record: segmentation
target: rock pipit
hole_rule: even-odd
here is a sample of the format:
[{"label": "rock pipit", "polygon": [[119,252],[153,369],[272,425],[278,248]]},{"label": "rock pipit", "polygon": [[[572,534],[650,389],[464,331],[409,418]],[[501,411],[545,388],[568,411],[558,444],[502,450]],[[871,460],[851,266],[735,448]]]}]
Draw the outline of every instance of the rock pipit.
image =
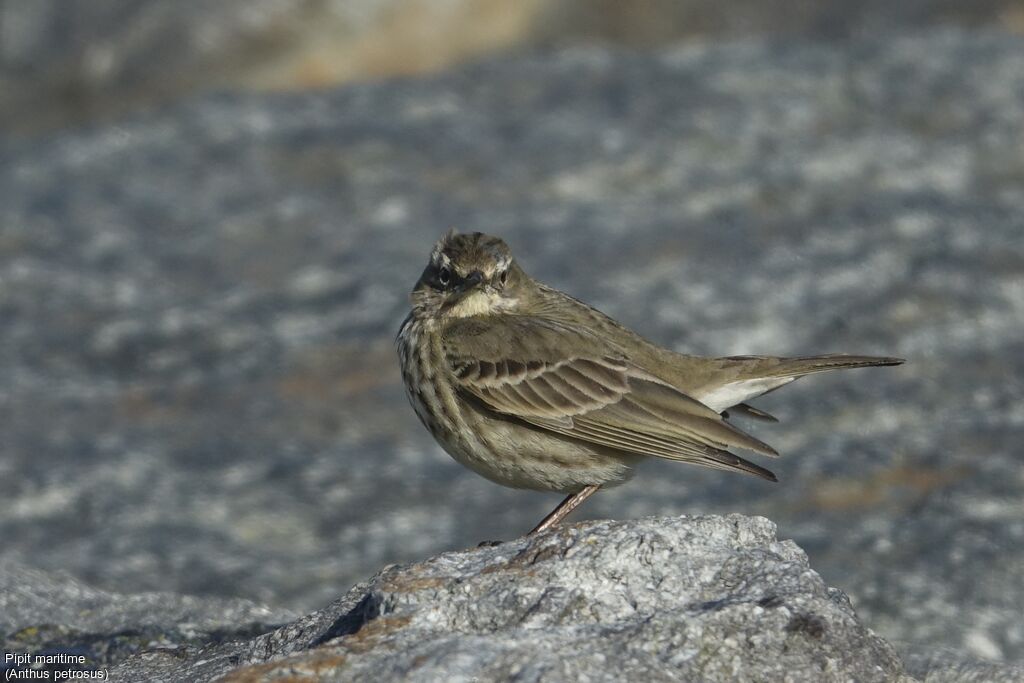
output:
[{"label": "rock pipit", "polygon": [[479,233],[449,234],[436,243],[427,266],[411,293],[412,310],[399,329],[397,344],[404,384],[415,412],[440,445],[457,461],[493,481],[507,486],[570,494],[531,533],[552,527],[599,488],[628,481],[637,460],[650,456],[752,474],[776,482],[774,473],[728,451],[734,447],[773,457],[777,451],[726,421],[732,413],[774,422],[776,418],[745,403],[801,376],[836,369],[901,364],[899,358],[833,355],[788,358],[756,356],[707,358],[680,354],[654,345],[597,310],[528,276],[517,264],[503,240]]}]

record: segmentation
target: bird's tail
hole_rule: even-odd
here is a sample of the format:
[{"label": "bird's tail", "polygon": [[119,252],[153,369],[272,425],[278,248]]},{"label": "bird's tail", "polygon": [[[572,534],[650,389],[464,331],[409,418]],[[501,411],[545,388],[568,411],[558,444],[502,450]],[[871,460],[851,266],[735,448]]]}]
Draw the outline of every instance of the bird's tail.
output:
[{"label": "bird's tail", "polygon": [[900,365],[905,361],[899,358],[835,354],[788,358],[760,356],[739,356],[720,358],[725,379],[713,384],[696,396],[700,401],[718,412],[729,411],[762,420],[773,420],[773,416],[746,405],[747,401],[775,390],[802,376],[827,371],[851,368]]},{"label": "bird's tail", "polygon": [[[900,358],[850,355],[840,354],[831,354],[827,355],[771,359],[774,363],[763,367],[764,373],[756,375],[762,378],[777,377],[798,377],[809,374],[840,369],[882,366],[893,366],[902,364],[906,361]],[[738,360],[743,357],[733,357]]]}]

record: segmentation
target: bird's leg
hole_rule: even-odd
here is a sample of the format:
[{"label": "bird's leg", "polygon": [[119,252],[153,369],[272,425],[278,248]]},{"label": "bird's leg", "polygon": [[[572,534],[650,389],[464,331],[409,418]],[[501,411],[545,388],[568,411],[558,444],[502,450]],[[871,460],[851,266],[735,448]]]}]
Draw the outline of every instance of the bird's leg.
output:
[{"label": "bird's leg", "polygon": [[531,535],[542,532],[556,525],[600,488],[600,484],[596,485],[588,485],[580,491],[567,497],[533,529],[528,533]]}]

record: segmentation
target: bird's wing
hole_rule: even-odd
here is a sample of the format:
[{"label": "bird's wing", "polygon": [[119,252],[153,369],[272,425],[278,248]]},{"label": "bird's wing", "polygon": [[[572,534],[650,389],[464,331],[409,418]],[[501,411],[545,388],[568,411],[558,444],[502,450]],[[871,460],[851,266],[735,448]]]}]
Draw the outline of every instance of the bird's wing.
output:
[{"label": "bird's wing", "polygon": [[727,451],[735,446],[768,455],[778,455],[771,447],[725,422],[721,415],[632,363],[626,354],[595,334],[551,319],[523,316],[500,316],[483,320],[469,318],[454,322],[442,333],[445,357],[460,389],[479,400],[490,410],[519,419],[538,428],[618,450],[693,463],[714,468],[743,471],[774,481],[776,477],[769,471]]}]

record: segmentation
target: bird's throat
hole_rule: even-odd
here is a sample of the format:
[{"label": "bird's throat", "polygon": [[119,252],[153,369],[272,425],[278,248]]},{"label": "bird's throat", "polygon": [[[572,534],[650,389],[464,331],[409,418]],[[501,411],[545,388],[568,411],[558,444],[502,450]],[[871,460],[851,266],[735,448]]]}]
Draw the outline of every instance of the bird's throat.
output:
[{"label": "bird's throat", "polygon": [[446,318],[461,318],[509,312],[516,307],[517,300],[504,297],[497,293],[480,290],[476,290],[468,293],[460,298],[455,302],[442,308],[442,315]]}]

